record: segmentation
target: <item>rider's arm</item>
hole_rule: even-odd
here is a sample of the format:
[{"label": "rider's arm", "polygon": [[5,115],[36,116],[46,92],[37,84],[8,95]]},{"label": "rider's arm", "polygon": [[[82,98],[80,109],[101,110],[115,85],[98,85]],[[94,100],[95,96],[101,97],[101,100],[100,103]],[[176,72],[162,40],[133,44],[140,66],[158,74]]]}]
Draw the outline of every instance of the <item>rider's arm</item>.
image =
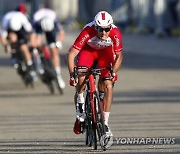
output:
[{"label": "rider's arm", "polygon": [[113,73],[117,74],[117,72],[121,66],[123,58],[123,52],[122,51],[120,52],[116,52],[115,55],[116,55],[115,62],[113,68]]},{"label": "rider's arm", "polygon": [[2,37],[1,35],[0,40],[1,44],[4,46],[8,45],[8,41],[7,41],[6,37]]},{"label": "rider's arm", "polygon": [[72,47],[71,47],[68,53],[67,59],[68,63],[68,67],[70,75],[71,76],[72,75],[74,71],[75,64],[74,60],[75,62],[75,58],[78,54],[79,52],[80,51],[76,49]]},{"label": "rider's arm", "polygon": [[10,48],[7,38],[8,32],[6,31],[7,30],[2,28],[2,30],[0,36],[0,43],[4,46],[5,50],[5,52],[10,52],[11,49]]},{"label": "rider's arm", "polygon": [[78,54],[79,52],[89,39],[90,35],[88,34],[90,33],[88,29],[90,28],[87,27],[85,28],[84,28],[76,39],[73,45],[70,49],[68,55],[68,64],[70,75],[72,74],[74,70],[75,62],[74,63],[75,58]]},{"label": "rider's arm", "polygon": [[21,16],[21,20],[23,27],[25,30],[25,31],[29,33],[32,32],[32,26],[28,19],[25,15],[21,13],[22,14],[18,14]]},{"label": "rider's arm", "polygon": [[0,37],[0,41],[3,46],[7,46],[8,44],[7,38],[8,34],[7,30],[8,24],[7,16],[5,14],[5,17],[3,17],[2,22],[1,32]]},{"label": "rider's arm", "polygon": [[111,36],[113,41],[114,47],[115,57],[116,55],[115,60],[115,62],[113,68],[113,73],[117,74],[117,72],[119,69],[122,63],[123,57],[123,53],[122,49],[123,51],[122,40],[122,35],[120,30],[116,27],[113,29],[113,33],[112,31]]},{"label": "rider's arm", "polygon": [[65,34],[64,30],[61,30],[60,32],[59,30],[58,39],[60,42],[63,42],[65,35]]},{"label": "rider's arm", "polygon": [[65,36],[65,32],[61,23],[59,22],[61,21],[55,20],[55,26],[59,32],[58,35],[58,41],[63,42]]}]

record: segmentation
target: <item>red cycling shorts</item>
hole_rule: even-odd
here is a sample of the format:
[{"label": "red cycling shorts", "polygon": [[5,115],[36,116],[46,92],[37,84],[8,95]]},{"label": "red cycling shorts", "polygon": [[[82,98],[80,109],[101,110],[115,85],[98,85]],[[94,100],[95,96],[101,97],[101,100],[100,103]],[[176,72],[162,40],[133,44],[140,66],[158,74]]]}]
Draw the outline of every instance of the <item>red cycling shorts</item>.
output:
[{"label": "red cycling shorts", "polygon": [[[109,65],[110,63],[114,64],[114,59],[115,55],[112,46],[108,47],[107,47],[104,49],[97,50],[92,48],[88,45],[85,45],[81,50],[78,56],[78,59],[77,66],[91,68],[95,60],[96,60],[99,68],[109,67],[111,65]],[[106,78],[110,77],[110,71],[108,70],[102,70],[101,73],[101,78]]]}]

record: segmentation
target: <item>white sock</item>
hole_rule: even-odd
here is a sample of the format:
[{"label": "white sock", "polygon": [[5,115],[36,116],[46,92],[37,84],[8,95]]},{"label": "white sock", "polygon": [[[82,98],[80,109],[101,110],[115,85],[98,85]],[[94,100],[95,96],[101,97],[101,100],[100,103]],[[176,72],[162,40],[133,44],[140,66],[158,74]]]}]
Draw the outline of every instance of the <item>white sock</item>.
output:
[{"label": "white sock", "polygon": [[78,94],[77,98],[77,102],[83,104],[84,104],[85,101],[84,98],[83,94],[85,93],[80,93],[82,94]]},{"label": "white sock", "polygon": [[104,112],[104,121],[105,125],[109,126],[108,125],[108,121],[110,112]]},{"label": "white sock", "polygon": [[58,76],[59,75],[61,74],[61,68],[59,67],[55,67],[55,70]]},{"label": "white sock", "polygon": [[85,102],[83,94],[85,93],[80,93],[82,94],[78,94],[77,97],[77,108],[81,103],[82,110],[85,111]]}]

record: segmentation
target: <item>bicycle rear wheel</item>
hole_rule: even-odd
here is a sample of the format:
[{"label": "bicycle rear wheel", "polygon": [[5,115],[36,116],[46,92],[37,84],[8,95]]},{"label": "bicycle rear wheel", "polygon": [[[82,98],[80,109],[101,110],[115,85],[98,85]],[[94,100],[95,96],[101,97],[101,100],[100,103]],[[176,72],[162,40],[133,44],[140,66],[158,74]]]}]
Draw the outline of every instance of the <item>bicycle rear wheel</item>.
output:
[{"label": "bicycle rear wheel", "polygon": [[41,59],[44,71],[44,72],[41,76],[41,78],[42,82],[46,84],[51,94],[54,94],[55,92],[54,86],[53,85],[53,81],[55,78],[55,74],[53,70],[53,66],[51,61],[49,60],[51,59],[47,59],[43,56],[42,55]]},{"label": "bicycle rear wheel", "polygon": [[63,95],[64,93],[64,92],[60,85],[58,81],[57,77],[56,75],[55,80],[56,86],[58,90],[60,95]]}]

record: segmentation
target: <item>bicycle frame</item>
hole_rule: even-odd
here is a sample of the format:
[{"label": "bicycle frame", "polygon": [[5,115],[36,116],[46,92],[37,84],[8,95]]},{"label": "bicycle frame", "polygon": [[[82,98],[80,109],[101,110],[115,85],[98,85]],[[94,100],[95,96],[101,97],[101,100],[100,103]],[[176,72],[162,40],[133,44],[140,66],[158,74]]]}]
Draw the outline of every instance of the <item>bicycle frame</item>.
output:
[{"label": "bicycle frame", "polygon": [[40,51],[42,65],[45,72],[41,76],[41,80],[48,86],[48,90],[49,89],[51,94],[54,94],[55,92],[54,85],[53,83],[54,81],[56,86],[61,96],[63,94],[63,90],[60,86],[58,82],[57,76],[53,63],[51,59],[51,53],[50,55],[49,50],[48,48],[45,44],[43,45],[39,48],[39,53]]},{"label": "bicycle frame", "polygon": [[94,123],[96,123],[95,108],[94,98],[94,94],[96,90],[96,86],[94,77],[91,73],[88,77],[89,81],[90,95],[90,100],[92,112]]},{"label": "bicycle frame", "polygon": [[[108,68],[103,68],[101,69],[93,69],[88,72],[86,79],[87,88],[87,92],[86,105],[90,105],[90,107],[86,107],[87,110],[87,108],[91,111],[86,111],[87,115],[86,119],[87,118],[91,118],[89,119],[87,119],[88,124],[86,126],[89,128],[86,128],[86,131],[90,131],[91,132],[86,132],[86,137],[90,137],[85,141],[88,146],[88,139],[90,140],[89,143],[90,147],[94,142],[94,148],[96,151],[97,147],[97,139],[96,132],[97,134],[100,142],[102,136],[105,135],[105,131],[104,118],[102,105],[99,96],[98,91],[96,85],[96,75],[98,74],[97,72],[104,69],[110,69]],[[100,143],[102,149],[105,150],[106,150],[105,146],[104,146]],[[88,101],[90,102],[87,102]],[[92,122],[89,122],[90,121]],[[89,125],[91,126],[88,126]]]},{"label": "bicycle frame", "polygon": [[[97,69],[91,69],[87,71],[77,71],[77,68],[74,68],[74,77],[75,81],[79,74],[81,74],[81,73],[86,75],[86,79],[85,77],[87,87],[86,90],[87,91],[85,105],[86,118],[84,123],[83,126],[85,126],[86,134],[86,145],[92,146],[92,143],[94,143],[94,148],[96,151],[97,147],[97,139],[96,132],[98,135],[100,144],[102,149],[106,151],[106,147],[100,142],[103,135],[105,135],[105,127],[104,120],[103,109],[102,104],[100,100],[98,91],[96,85],[96,75],[99,75],[101,70],[109,69],[111,74],[112,74],[112,64],[110,64],[110,67],[103,68]],[[84,132],[83,130],[82,132]]]}]

